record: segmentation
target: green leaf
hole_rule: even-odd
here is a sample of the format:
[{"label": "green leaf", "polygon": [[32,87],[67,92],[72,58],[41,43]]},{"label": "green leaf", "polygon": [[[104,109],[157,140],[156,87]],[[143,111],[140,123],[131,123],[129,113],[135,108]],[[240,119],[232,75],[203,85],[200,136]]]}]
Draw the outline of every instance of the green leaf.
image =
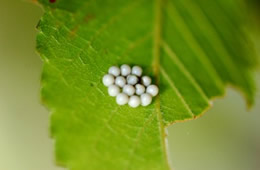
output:
[{"label": "green leaf", "polygon": [[[45,13],[38,25],[37,48],[44,62],[42,77],[42,100],[52,112],[51,119],[51,134],[55,140],[56,158],[58,163],[72,170],[95,170],[99,169],[128,170],[132,169],[137,170],[169,169],[167,158],[166,127],[175,122],[183,121],[196,118],[208,109],[213,98],[224,95],[226,85],[231,85],[242,91],[250,106],[254,100],[254,83],[250,75],[257,62],[246,33],[243,28],[242,18],[238,15],[241,13],[237,0],[218,0],[214,1],[202,0],[79,0],[58,0],[53,3],[47,0],[39,0],[44,7]],[[113,97],[108,97],[107,88],[102,85],[101,79],[111,65],[119,65],[124,63],[142,65],[145,73],[152,76],[155,82],[160,88],[160,94],[149,107],[130,108],[129,106],[118,106]]]}]

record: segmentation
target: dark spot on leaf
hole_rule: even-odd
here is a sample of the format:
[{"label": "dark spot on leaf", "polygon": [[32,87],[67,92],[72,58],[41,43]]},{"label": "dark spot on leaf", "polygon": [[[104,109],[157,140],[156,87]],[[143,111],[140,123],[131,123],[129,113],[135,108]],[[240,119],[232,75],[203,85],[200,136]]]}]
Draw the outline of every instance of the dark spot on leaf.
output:
[{"label": "dark spot on leaf", "polygon": [[41,21],[40,19],[36,26],[36,27],[38,30],[41,22]]},{"label": "dark spot on leaf", "polygon": [[71,29],[70,34],[71,38],[75,38],[73,37],[75,36],[77,31],[79,27],[78,23],[74,28]]},{"label": "dark spot on leaf", "polygon": [[90,83],[90,86],[93,87],[95,85],[92,83]]},{"label": "dark spot on leaf", "polygon": [[55,0],[49,0],[50,3],[55,3],[57,1]]},{"label": "dark spot on leaf", "polygon": [[108,49],[104,49],[104,54],[108,55]]},{"label": "dark spot on leaf", "polygon": [[84,20],[87,24],[89,21],[94,19],[96,17],[92,14],[87,14],[85,18],[84,19]]}]

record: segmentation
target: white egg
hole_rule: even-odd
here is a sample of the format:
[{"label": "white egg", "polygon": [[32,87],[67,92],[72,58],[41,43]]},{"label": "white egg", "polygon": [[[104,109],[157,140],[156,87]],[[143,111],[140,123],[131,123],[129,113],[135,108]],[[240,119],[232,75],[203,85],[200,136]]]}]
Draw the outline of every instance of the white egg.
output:
[{"label": "white egg", "polygon": [[147,105],[151,104],[152,100],[152,96],[149,94],[145,93],[141,95],[141,105],[144,106],[149,106]]},{"label": "white egg", "polygon": [[133,74],[137,76],[141,76],[143,71],[141,67],[139,66],[134,66],[132,69],[132,74]]},{"label": "white egg", "polygon": [[145,91],[145,87],[144,86],[140,84],[136,84],[135,87],[136,90],[135,91],[137,95],[140,95],[144,93]]},{"label": "white egg", "polygon": [[152,95],[152,96],[156,96],[158,94],[159,90],[157,86],[155,85],[149,85],[146,90],[146,92]]},{"label": "white egg", "polygon": [[140,97],[139,97],[135,95],[133,96],[131,96],[128,102],[128,105],[131,107],[135,108],[139,106],[141,102]]},{"label": "white egg", "polygon": [[115,77],[120,75],[120,68],[116,66],[112,66],[109,68],[109,72],[108,70],[109,74],[110,74],[114,76],[115,76]]},{"label": "white egg", "polygon": [[135,88],[131,85],[128,84],[123,87],[123,92],[127,94],[128,96],[132,96],[135,92]]},{"label": "white egg", "polygon": [[117,96],[120,92],[120,88],[116,85],[110,85],[108,88],[108,93],[109,95],[115,97],[113,96]]},{"label": "white egg", "polygon": [[127,78],[127,83],[131,85],[135,85],[138,81],[138,80],[137,76],[133,75],[128,75]]},{"label": "white egg", "polygon": [[117,78],[116,76],[115,83],[115,84],[122,88],[126,83],[126,79],[124,77],[120,76],[118,76]]},{"label": "white egg", "polygon": [[106,74],[103,78],[102,80],[104,85],[107,86],[109,86],[113,84],[115,80],[114,79],[113,75],[109,74]]},{"label": "white egg", "polygon": [[150,85],[152,81],[150,77],[148,76],[143,76],[141,79],[143,85],[148,86]]},{"label": "white egg", "polygon": [[128,103],[129,99],[128,95],[127,95],[124,93],[119,93],[116,97],[116,101],[118,105],[124,105]]},{"label": "white egg", "polygon": [[131,72],[131,67],[128,65],[125,64],[121,66],[121,74],[122,76],[126,76],[130,74]]}]

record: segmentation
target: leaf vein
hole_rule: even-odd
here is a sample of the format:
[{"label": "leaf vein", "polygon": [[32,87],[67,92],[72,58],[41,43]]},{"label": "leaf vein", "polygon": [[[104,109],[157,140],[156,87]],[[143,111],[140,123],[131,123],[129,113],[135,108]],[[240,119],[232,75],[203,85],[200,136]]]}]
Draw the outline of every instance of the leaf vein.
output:
[{"label": "leaf vein", "polygon": [[166,52],[171,60],[173,62],[178,65],[178,67],[182,70],[185,75],[190,81],[192,84],[204,99],[206,102],[208,99],[205,93],[197,82],[194,78],[192,74],[190,74],[189,70],[183,65],[181,60],[179,60],[177,55],[174,52],[169,46],[166,41],[165,43],[163,40],[162,45],[163,47]]},{"label": "leaf vein", "polygon": [[184,105],[187,110],[188,110],[189,114],[193,115],[191,116],[195,116],[195,115],[192,111],[190,107],[183,96],[182,95],[176,87],[174,83],[170,78],[168,74],[167,74],[163,68],[162,66],[160,69],[160,70],[163,76],[165,77],[166,81],[168,81],[169,84],[176,93],[177,95],[180,99]]}]

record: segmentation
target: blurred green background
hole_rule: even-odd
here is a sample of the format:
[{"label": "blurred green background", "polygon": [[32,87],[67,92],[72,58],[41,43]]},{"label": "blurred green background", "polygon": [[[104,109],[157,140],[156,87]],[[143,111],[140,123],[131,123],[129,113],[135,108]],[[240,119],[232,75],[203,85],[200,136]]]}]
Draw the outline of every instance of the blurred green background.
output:
[{"label": "blurred green background", "polygon": [[[0,170],[59,170],[63,169],[55,166],[53,145],[54,141],[49,138],[48,125],[49,112],[40,104],[40,78],[42,63],[39,56],[35,53],[35,37],[37,32],[35,28],[39,19],[43,13],[42,9],[34,4],[27,1],[15,0],[4,1],[0,0]],[[237,92],[228,88],[226,98],[217,99],[214,103],[214,107],[201,118],[188,122],[175,124],[168,129],[169,139],[168,137],[170,161],[174,170],[260,170],[260,93],[258,92],[255,106],[248,112],[243,99]],[[259,38],[252,34],[255,42],[259,44]],[[260,88],[260,75],[256,75],[258,82],[258,88]]]}]

